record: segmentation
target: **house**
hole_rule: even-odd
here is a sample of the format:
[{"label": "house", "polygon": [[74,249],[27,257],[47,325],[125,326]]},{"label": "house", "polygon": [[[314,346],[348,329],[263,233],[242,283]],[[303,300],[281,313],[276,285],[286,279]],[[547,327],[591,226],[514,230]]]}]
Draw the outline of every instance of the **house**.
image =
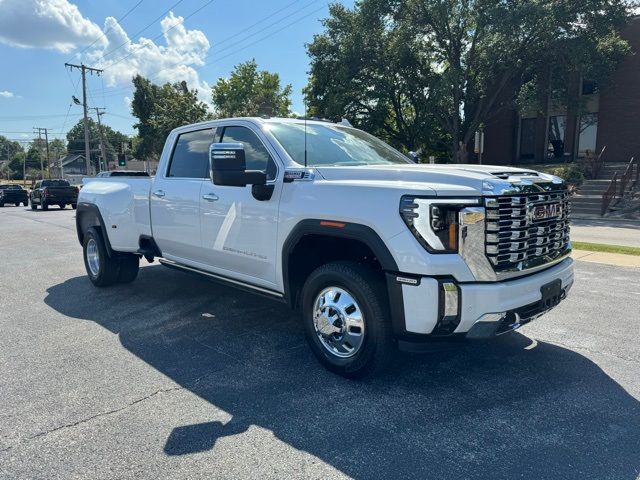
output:
[{"label": "house", "polygon": [[[50,165],[51,176],[54,178],[60,178],[70,176],[86,176],[86,165],[85,156],[80,154],[69,154],[53,162]],[[92,168],[90,175],[94,175],[95,173]],[[62,164],[62,171],[59,169]]]}]

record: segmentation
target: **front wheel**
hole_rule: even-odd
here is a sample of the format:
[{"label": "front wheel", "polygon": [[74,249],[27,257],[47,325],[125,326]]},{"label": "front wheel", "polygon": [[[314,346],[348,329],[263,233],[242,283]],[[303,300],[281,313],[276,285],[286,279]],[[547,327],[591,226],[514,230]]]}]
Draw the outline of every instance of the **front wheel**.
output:
[{"label": "front wheel", "polygon": [[41,205],[42,210],[48,210],[48,204],[42,200]]},{"label": "front wheel", "polygon": [[59,204],[59,208],[61,209],[65,209],[66,208],[66,204]]},{"label": "front wheel", "polygon": [[391,363],[396,352],[396,347],[392,336],[387,295],[384,286],[384,277],[368,266],[352,262],[335,262],[321,266],[312,273],[305,283],[302,294],[302,312],[306,338],[313,352],[320,362],[330,371],[349,378],[359,378],[375,370],[382,370]]},{"label": "front wheel", "polygon": [[71,205],[73,210],[76,210],[77,209],[77,205],[78,204],[74,203],[72,204]]},{"label": "front wheel", "polygon": [[30,205],[32,210],[37,210],[37,205],[32,201]]}]

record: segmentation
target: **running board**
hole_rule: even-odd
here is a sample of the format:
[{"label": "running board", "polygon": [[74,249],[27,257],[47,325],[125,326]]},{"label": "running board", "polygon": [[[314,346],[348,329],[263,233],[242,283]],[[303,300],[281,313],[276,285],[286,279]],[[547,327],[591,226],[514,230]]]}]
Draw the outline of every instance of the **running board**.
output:
[{"label": "running board", "polygon": [[158,262],[168,267],[204,276],[212,279],[220,283],[233,287],[264,295],[274,299],[284,301],[284,296],[282,293],[278,292],[230,278],[193,267],[162,258],[160,258]]}]

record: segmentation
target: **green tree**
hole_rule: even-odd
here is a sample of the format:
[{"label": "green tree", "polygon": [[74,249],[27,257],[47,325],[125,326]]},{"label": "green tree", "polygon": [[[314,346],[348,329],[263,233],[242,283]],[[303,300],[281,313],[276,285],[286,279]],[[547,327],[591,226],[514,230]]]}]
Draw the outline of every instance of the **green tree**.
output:
[{"label": "green tree", "polygon": [[198,99],[198,93],[196,89],[189,90],[185,82],[171,84],[157,85],[138,74],[133,80],[135,90],[132,102],[132,114],[140,121],[133,126],[138,130],[139,141],[137,141],[135,151],[137,156],[144,159],[158,158],[161,152],[167,136],[173,129],[183,125],[199,122],[210,118],[206,104]]},{"label": "green tree", "polygon": [[255,116],[265,115],[285,117],[290,116],[292,85],[287,85],[282,88],[279,75],[265,70],[259,71],[255,59],[236,66],[228,79],[220,78],[212,89],[212,100],[216,115],[221,118]]},{"label": "green tree", "polygon": [[49,142],[49,146],[50,156],[52,160],[56,160],[66,155],[67,153],[67,143],[60,139],[54,139]]},{"label": "green tree", "polygon": [[[628,46],[617,33],[629,14],[625,0],[587,0],[579,2],[551,2],[547,0],[402,0],[359,0],[352,11],[333,4],[323,34],[316,36],[308,48],[311,59],[311,81],[307,91],[310,104],[316,113],[333,115],[340,110],[362,116],[354,120],[363,124],[370,122],[379,129],[389,131],[389,125],[394,125],[397,141],[410,149],[412,144],[407,134],[417,122],[423,126],[413,130],[427,134],[423,142],[428,146],[447,143],[453,161],[464,161],[466,147],[479,127],[506,106],[511,106],[524,88],[539,100],[541,92],[555,89],[561,94],[569,76],[582,73],[604,80],[628,51]],[[424,131],[430,122],[435,122],[439,128]]]},{"label": "green tree", "polygon": [[[107,125],[102,124],[101,129],[93,119],[89,118],[89,132],[90,142],[89,142],[92,165],[96,168],[101,154],[100,145],[104,134],[105,146],[105,152],[107,157],[107,161],[115,161],[117,158],[117,154],[121,149],[121,143],[129,140],[127,136],[118,131],[116,131]],[[66,149],[67,153],[85,155],[84,130],[84,124],[82,119],[77,124],[72,127],[67,134],[67,145]],[[53,159],[60,157],[54,157],[51,153],[51,143],[50,146],[50,153]]]}]

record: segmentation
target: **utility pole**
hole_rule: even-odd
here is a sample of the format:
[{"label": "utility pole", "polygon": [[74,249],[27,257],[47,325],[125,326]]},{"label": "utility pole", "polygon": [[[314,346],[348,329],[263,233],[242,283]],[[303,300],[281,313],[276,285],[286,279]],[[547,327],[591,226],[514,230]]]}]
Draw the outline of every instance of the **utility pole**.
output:
[{"label": "utility pole", "polygon": [[[40,149],[42,138],[42,132],[44,132],[45,138],[46,153],[47,173],[49,178],[51,178],[50,167],[50,158],[48,136],[48,128],[40,127],[33,127],[35,134],[35,130],[38,130],[39,145],[39,149]],[[41,175],[44,179],[44,169],[43,162],[41,157]]]},{"label": "utility pole", "polygon": [[92,75],[94,72],[99,76],[103,71],[103,70],[85,66],[84,64],[79,65],[67,63],[64,64],[71,69],[76,68],[81,71],[83,90],[84,127],[85,144],[86,166],[86,172],[87,176],[91,175],[90,147],[89,134],[88,111],[86,85],[86,72],[89,71]]},{"label": "utility pole", "polygon": [[[42,131],[44,131],[45,138],[46,154],[47,169],[48,177],[51,178],[50,165],[50,155],[49,151],[48,132],[49,128],[39,127],[33,127],[35,131],[37,128],[40,141],[40,143],[42,139],[41,136]],[[42,161],[41,159],[41,170],[43,170]]]},{"label": "utility pole", "polygon": [[[100,135],[101,140],[100,144],[102,160],[104,163],[104,167],[107,171],[107,163],[105,143],[105,138],[101,123],[101,117],[106,111],[97,107],[91,107],[96,111],[98,127]],[[99,163],[100,167],[99,170],[102,171],[102,162]]]},{"label": "utility pole", "polygon": [[39,127],[33,127],[35,134],[35,130],[37,130],[39,143],[38,141],[38,149],[40,152],[40,166],[41,180],[44,179],[44,168],[42,156],[42,153],[40,149],[41,147],[41,140],[42,142],[41,131],[42,129]]}]

